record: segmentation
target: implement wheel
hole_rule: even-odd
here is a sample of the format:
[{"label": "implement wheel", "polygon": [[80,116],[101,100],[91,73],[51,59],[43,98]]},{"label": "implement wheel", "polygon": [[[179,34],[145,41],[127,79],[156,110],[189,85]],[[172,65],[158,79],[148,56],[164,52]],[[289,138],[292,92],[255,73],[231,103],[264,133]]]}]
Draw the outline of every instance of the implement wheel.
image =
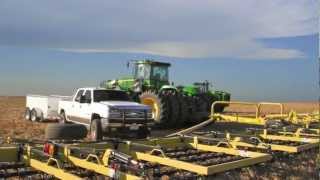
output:
[{"label": "implement wheel", "polygon": [[163,126],[164,126],[164,123],[168,121],[169,117],[169,107],[168,98],[164,96],[160,96],[160,95],[152,91],[146,91],[140,95],[140,102],[143,104],[150,106],[152,110],[152,117],[157,124]]}]

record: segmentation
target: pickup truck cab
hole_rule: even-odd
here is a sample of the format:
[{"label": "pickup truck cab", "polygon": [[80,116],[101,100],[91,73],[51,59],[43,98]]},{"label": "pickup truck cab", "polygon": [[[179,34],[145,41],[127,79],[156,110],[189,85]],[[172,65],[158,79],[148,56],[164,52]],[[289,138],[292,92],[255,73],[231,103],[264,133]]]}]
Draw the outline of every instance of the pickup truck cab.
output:
[{"label": "pickup truck cab", "polygon": [[71,98],[70,100],[63,100],[59,102],[60,122],[64,123],[69,122],[86,125],[90,131],[90,135],[93,140],[101,140],[105,134],[118,136],[122,136],[124,135],[130,137],[132,136],[140,138],[145,138],[149,133],[148,125],[152,124],[152,114],[151,109],[147,106],[131,101],[127,93],[123,91],[99,88],[79,88]]}]

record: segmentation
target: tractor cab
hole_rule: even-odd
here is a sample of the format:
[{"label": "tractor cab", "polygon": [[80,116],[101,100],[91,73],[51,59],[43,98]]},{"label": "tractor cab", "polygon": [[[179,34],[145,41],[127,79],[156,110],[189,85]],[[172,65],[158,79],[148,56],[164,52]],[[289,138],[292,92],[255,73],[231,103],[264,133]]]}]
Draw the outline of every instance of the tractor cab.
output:
[{"label": "tractor cab", "polygon": [[133,74],[134,79],[142,80],[144,85],[155,89],[159,89],[164,85],[168,85],[169,83],[169,72],[168,68],[170,67],[170,63],[165,63],[148,60],[140,60],[138,61],[134,61]]}]

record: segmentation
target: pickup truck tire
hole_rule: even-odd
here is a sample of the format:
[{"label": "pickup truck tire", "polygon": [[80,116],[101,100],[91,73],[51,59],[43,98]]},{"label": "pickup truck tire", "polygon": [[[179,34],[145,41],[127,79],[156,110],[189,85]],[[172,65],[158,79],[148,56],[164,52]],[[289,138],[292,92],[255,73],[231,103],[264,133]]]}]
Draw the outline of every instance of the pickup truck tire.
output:
[{"label": "pickup truck tire", "polygon": [[101,123],[100,119],[94,119],[91,121],[90,128],[90,136],[91,140],[95,141],[99,141],[102,140],[103,136]]},{"label": "pickup truck tire", "polygon": [[64,124],[66,124],[67,123],[66,116],[65,112],[63,110],[60,114],[59,121],[59,123]]},{"label": "pickup truck tire", "polygon": [[30,121],[31,119],[31,112],[29,108],[26,108],[24,115],[24,119]]},{"label": "pickup truck tire", "polygon": [[31,113],[30,118],[32,122],[36,122],[38,119],[37,115],[37,111],[34,109],[32,109],[30,115]]},{"label": "pickup truck tire", "polygon": [[85,138],[87,135],[87,130],[86,126],[78,124],[48,124],[45,130],[45,139],[50,140],[76,140]]}]

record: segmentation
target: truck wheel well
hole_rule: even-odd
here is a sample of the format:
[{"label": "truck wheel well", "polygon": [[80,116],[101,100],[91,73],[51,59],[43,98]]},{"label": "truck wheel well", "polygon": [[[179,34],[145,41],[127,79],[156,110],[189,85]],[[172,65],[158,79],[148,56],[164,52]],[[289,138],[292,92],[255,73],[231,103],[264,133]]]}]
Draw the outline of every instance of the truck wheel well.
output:
[{"label": "truck wheel well", "polygon": [[96,119],[100,119],[100,115],[95,113],[93,115],[92,113],[91,120]]}]

